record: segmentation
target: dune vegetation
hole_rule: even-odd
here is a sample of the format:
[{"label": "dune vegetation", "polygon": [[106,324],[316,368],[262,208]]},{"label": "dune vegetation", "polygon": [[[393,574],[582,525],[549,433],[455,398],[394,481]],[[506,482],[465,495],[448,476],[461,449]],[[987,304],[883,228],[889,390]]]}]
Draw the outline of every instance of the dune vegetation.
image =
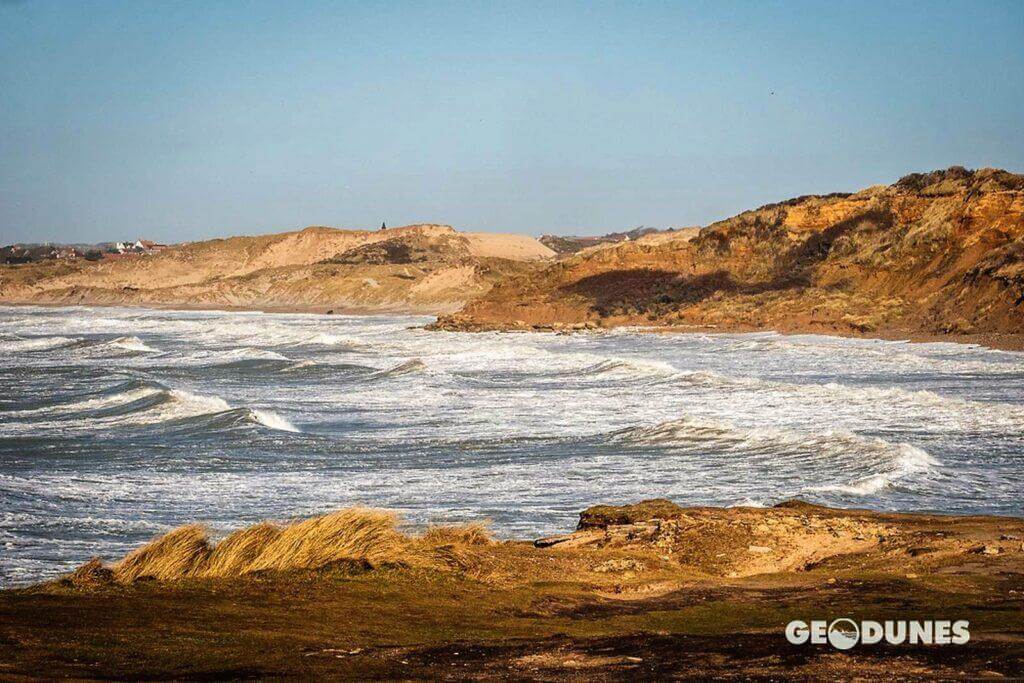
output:
[{"label": "dune vegetation", "polygon": [[257,572],[273,571],[314,570],[340,563],[352,563],[368,568],[387,566],[458,568],[467,566],[478,548],[493,542],[484,523],[473,523],[462,526],[433,526],[420,535],[408,535],[398,530],[398,515],[388,511],[356,507],[282,525],[264,522],[237,530],[217,542],[211,541],[209,532],[203,525],[191,524],[177,528],[157,538],[109,566],[97,560],[90,561],[70,576],[73,583],[110,580],[120,583],[130,583],[142,579],[169,581],[191,578],[233,578]]}]

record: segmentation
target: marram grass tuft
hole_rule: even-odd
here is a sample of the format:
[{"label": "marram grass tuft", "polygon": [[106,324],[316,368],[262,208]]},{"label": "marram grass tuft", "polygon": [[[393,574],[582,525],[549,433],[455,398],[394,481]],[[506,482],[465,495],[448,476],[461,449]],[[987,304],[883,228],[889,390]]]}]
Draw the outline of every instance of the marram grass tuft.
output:
[{"label": "marram grass tuft", "polygon": [[475,523],[459,526],[438,526],[427,529],[421,536],[411,536],[397,530],[398,517],[390,511],[363,508],[350,508],[286,525],[265,522],[237,530],[213,545],[204,526],[194,524],[177,528],[130,553],[110,567],[113,581],[129,583],[145,577],[165,581],[188,578],[225,578],[265,571],[314,570],[342,562],[359,562],[371,567],[391,565],[462,569],[472,565],[480,547],[493,543],[485,524]]}]

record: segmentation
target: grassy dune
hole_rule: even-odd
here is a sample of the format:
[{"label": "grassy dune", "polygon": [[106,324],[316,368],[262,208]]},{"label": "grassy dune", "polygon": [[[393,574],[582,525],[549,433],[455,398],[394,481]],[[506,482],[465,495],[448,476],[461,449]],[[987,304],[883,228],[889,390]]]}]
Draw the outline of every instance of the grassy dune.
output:
[{"label": "grassy dune", "polygon": [[[1024,676],[1024,519],[893,514],[827,508],[795,502],[771,508],[683,508],[663,500],[626,506],[599,506],[583,511],[576,531],[532,542],[492,540],[483,525],[442,526],[407,534],[391,512],[356,508],[287,524],[262,523],[233,532],[215,544],[201,525],[182,526],[108,565],[96,559],[63,579],[34,587],[0,592],[0,677],[151,678],[299,678],[473,680],[615,680],[683,677],[908,679]],[[827,645],[794,647],[782,635],[789,620],[836,619],[968,619],[971,642],[963,646],[871,645],[840,653]]]}]

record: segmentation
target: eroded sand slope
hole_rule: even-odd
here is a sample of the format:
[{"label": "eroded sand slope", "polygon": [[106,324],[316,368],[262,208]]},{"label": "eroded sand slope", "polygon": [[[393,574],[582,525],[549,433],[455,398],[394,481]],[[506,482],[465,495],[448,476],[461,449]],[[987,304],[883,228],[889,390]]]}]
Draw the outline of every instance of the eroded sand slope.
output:
[{"label": "eroded sand slope", "polygon": [[621,325],[698,326],[724,330],[761,329],[877,334],[889,331],[932,334],[1019,334],[1024,331],[1024,176],[993,169],[970,171],[957,167],[943,171],[910,175],[889,186],[875,186],[856,193],[802,197],[752,210],[704,228],[696,235],[660,236],[659,240],[620,243],[582,252],[546,266],[541,272],[514,277],[438,325],[448,330],[508,329],[570,325]]}]

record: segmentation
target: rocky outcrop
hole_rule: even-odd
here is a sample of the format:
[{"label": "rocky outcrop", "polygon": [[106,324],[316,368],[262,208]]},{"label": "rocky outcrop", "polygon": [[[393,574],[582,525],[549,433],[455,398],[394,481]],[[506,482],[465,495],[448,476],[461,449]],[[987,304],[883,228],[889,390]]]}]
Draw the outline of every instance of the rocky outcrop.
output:
[{"label": "rocky outcrop", "polygon": [[706,227],[695,236],[622,243],[568,257],[535,272],[503,281],[455,315],[439,320],[440,328],[473,330],[581,324],[678,326],[728,330],[758,329],[873,334],[891,331],[937,334],[1024,333],[1024,176],[993,169],[969,170],[956,168],[907,176],[890,186],[875,186],[856,193],[801,197],[749,211]]}]

